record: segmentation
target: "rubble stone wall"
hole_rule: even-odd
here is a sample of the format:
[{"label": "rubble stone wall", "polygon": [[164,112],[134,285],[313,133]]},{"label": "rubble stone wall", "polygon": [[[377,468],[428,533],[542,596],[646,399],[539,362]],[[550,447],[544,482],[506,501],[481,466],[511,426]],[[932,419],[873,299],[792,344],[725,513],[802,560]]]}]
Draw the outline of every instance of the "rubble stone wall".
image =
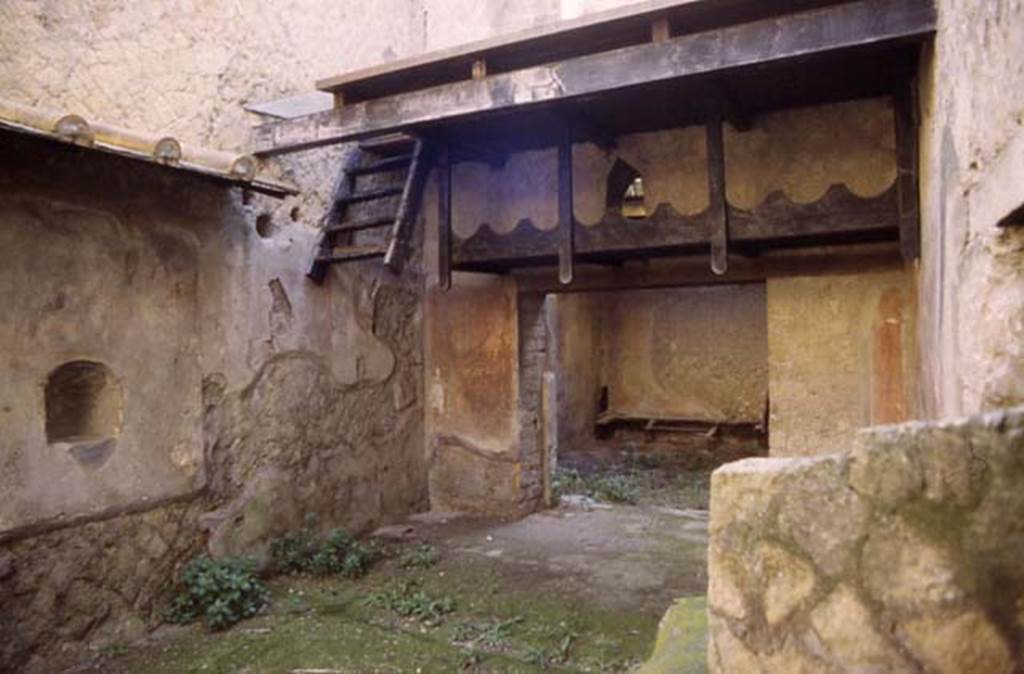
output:
[{"label": "rubble stone wall", "polygon": [[728,465],[713,473],[709,557],[709,666],[711,673],[765,673],[921,672],[941,674],[1012,673],[1024,666],[1024,494],[1024,407],[943,424],[912,423],[862,430],[851,452],[805,459],[749,459]]}]

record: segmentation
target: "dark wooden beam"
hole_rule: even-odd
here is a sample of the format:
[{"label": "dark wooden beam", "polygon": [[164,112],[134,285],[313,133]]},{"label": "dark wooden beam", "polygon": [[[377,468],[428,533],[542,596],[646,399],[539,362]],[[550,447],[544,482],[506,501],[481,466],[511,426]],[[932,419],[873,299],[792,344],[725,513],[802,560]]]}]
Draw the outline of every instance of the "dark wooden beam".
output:
[{"label": "dark wooden beam", "polygon": [[919,132],[917,108],[916,88],[912,80],[896,92],[893,98],[898,175],[897,184],[899,192],[899,221],[901,250],[906,261],[916,260],[920,254],[920,222],[918,154],[918,136]]},{"label": "dark wooden beam", "polygon": [[390,241],[383,263],[394,273],[400,273],[408,252],[408,245],[412,219],[419,210],[423,188],[429,168],[429,150],[424,140],[416,138],[411,161],[408,168],[408,178],[405,184],[392,226]]},{"label": "dark wooden beam", "polygon": [[643,289],[762,282],[766,279],[780,277],[841,275],[901,269],[903,265],[897,242],[870,244],[816,249],[812,251],[794,250],[772,252],[755,258],[739,258],[734,261],[727,276],[717,276],[710,271],[703,257],[682,257],[631,263],[618,267],[578,264],[574,283],[566,287],[560,283],[554,270],[539,268],[515,270],[516,286],[520,293],[553,293]]},{"label": "dark wooden beam", "polygon": [[716,275],[724,275],[728,269],[729,208],[726,200],[724,136],[720,100],[705,126],[709,199],[709,209],[711,268]]},{"label": "dark wooden beam", "polygon": [[566,123],[564,131],[564,136],[558,148],[558,212],[559,222],[558,226],[559,236],[558,258],[559,262],[559,278],[562,284],[570,284],[574,277],[575,247],[574,235],[575,225],[573,195],[573,184],[572,129],[570,124]]},{"label": "dark wooden beam", "polygon": [[444,292],[450,289],[452,281],[452,164],[450,156],[450,151],[447,145],[441,145],[437,151],[438,181],[438,222],[437,241],[438,285]]},{"label": "dark wooden beam", "polygon": [[662,42],[642,44],[528,68],[347,105],[342,108],[264,125],[257,129],[256,153],[265,156],[302,150],[398,130],[408,130],[452,120],[464,120],[654,84],[714,75],[845,50],[870,49],[932,34],[937,20],[931,0],[860,0],[677,37]]},{"label": "dark wooden beam", "polygon": [[[774,192],[752,211],[729,206],[729,246],[739,255],[774,249],[886,240],[897,241],[899,234],[898,188],[894,183],[886,192],[874,198],[860,198],[843,185],[833,185],[819,201],[808,203],[793,202],[783,192]],[[707,254],[711,247],[713,226],[710,209],[698,214],[682,215],[666,204],[660,204],[648,219],[626,219],[618,209],[609,209],[602,221],[592,224],[577,223],[573,230],[576,262],[603,262],[651,257]],[[556,226],[537,226],[525,219],[509,233],[498,234],[485,224],[467,239],[457,238],[453,244],[453,264],[456,269],[493,272],[528,266],[554,264],[558,262],[563,231]]]}]

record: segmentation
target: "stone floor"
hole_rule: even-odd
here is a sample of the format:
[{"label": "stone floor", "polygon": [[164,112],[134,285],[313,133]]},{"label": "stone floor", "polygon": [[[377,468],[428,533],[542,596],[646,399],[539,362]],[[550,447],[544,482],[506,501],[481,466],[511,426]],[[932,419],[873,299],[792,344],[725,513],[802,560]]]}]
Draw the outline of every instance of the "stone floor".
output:
[{"label": "stone floor", "polygon": [[[469,555],[492,560],[505,576],[527,578],[532,589],[547,594],[567,594],[613,608],[647,611],[660,616],[675,597],[705,594],[706,583],[707,511],[613,505],[577,500],[577,505],[545,511],[512,523],[463,523],[456,520],[423,528],[423,533],[457,555]],[[417,517],[420,523],[437,522],[438,516]]]},{"label": "stone floor", "polygon": [[[651,654],[659,621],[675,598],[690,597],[679,604],[690,617],[684,660],[674,672],[704,672],[706,557],[706,512],[653,506],[606,505],[579,498],[565,506],[510,523],[473,520],[433,512],[378,532],[392,551],[391,557],[360,581],[290,577],[272,580],[273,605],[266,613],[222,633],[210,634],[197,627],[163,628],[142,644],[107,646],[75,671],[106,672],[217,672],[247,674],[314,671],[337,672],[634,672]],[[411,581],[429,597],[452,599],[456,609],[435,625],[399,618],[364,601],[375,592]],[[440,551],[441,562],[428,569],[402,569],[397,561],[402,551],[426,540]]]}]

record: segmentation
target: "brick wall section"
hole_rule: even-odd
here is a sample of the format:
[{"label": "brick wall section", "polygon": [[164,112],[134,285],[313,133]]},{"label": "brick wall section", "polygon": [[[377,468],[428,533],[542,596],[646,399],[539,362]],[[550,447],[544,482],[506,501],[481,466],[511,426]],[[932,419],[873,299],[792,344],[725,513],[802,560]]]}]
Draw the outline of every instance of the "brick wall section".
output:
[{"label": "brick wall section", "polygon": [[536,508],[544,490],[543,460],[544,454],[544,431],[542,421],[542,381],[548,355],[548,337],[545,295],[521,295],[518,300],[519,370],[518,415],[519,427],[520,491],[524,512],[531,512]]}]

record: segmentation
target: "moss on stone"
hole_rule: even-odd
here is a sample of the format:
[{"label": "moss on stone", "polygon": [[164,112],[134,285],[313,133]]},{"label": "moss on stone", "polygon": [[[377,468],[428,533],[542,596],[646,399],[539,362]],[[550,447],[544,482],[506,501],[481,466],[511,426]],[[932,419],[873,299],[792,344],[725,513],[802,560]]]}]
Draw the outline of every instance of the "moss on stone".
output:
[{"label": "moss on stone", "polygon": [[664,616],[659,626],[657,638],[652,656],[640,669],[638,674],[698,674],[706,671],[707,647],[707,603],[705,597],[690,597],[677,600]]}]

